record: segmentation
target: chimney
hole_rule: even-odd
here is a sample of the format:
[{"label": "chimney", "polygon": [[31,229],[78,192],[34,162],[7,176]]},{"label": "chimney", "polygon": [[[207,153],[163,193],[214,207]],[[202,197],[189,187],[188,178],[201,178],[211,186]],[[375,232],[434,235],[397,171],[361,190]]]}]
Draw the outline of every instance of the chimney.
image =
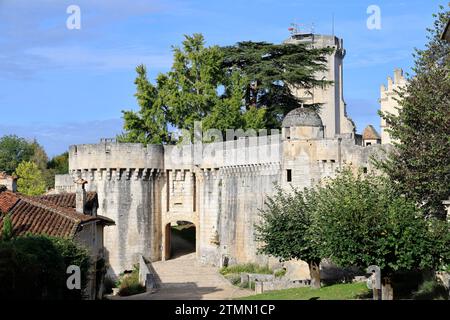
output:
[{"label": "chimney", "polygon": [[85,188],[85,184],[87,184],[87,181],[81,178],[79,178],[79,179],[75,181],[76,185],[76,212],[84,214],[85,212],[85,207],[87,200],[87,196]]},{"label": "chimney", "polygon": [[11,191],[12,192],[17,192],[17,177],[13,175],[14,176],[10,176],[8,175],[4,172],[0,172],[0,185],[2,185],[6,186],[7,190]]},{"label": "chimney", "polygon": [[16,177],[15,175],[11,177],[10,184],[8,185],[10,189],[10,191],[15,192],[13,193],[17,192],[17,178],[18,180],[17,175]]}]

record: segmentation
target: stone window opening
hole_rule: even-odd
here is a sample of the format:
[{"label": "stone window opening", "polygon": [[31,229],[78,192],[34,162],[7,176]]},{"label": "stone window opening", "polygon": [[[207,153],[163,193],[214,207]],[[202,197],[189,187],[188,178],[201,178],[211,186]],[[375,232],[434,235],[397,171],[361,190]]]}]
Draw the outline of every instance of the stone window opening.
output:
[{"label": "stone window opening", "polygon": [[291,169],[287,169],[287,182],[292,182],[292,171]]}]

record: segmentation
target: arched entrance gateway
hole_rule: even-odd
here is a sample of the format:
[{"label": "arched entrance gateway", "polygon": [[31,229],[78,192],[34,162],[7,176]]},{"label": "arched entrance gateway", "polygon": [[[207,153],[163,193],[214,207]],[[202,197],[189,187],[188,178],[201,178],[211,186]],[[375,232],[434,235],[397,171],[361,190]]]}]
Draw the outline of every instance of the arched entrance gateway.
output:
[{"label": "arched entrance gateway", "polygon": [[189,221],[178,220],[173,222],[167,223],[165,227],[164,238],[164,260],[167,260],[177,258],[181,256],[196,252],[197,241],[197,229],[195,224]]}]

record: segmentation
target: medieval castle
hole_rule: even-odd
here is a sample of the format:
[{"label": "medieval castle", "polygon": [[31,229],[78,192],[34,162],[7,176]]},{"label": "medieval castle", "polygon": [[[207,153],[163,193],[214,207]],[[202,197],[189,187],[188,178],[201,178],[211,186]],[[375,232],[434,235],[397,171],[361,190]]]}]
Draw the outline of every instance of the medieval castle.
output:
[{"label": "medieval castle", "polygon": [[[254,225],[257,221],[259,209],[263,207],[266,197],[274,193],[276,184],[282,187],[308,187],[333,174],[344,165],[360,168],[365,172],[372,171],[371,157],[381,154],[382,142],[388,141],[385,130],[386,124],[382,123],[382,138],[370,125],[361,136],[356,134],[354,124],[347,115],[343,92],[343,61],[345,54],[343,41],[334,36],[311,34],[294,34],[285,42],[294,43],[304,43],[316,47],[335,47],[334,53],[328,57],[328,71],[316,76],[335,82],[331,87],[317,88],[312,92],[297,91],[298,96],[307,101],[323,104],[319,114],[307,108],[299,108],[292,111],[284,118],[281,132],[272,134],[241,137],[228,141],[205,144],[199,143],[180,145],[149,145],[118,143],[104,138],[99,144],[71,146],[69,152],[69,175],[56,176],[56,191],[61,192],[74,192],[74,179],[81,178],[87,180],[86,189],[97,192],[99,204],[98,213],[115,221],[116,225],[105,229],[104,244],[113,276],[125,270],[131,269],[141,255],[152,261],[169,259],[171,244],[170,229],[172,224],[178,221],[187,221],[196,225],[196,255],[199,261],[218,266],[228,263],[256,262],[265,264],[271,259],[257,254],[257,244],[254,239]],[[394,86],[404,82],[400,69],[395,74],[395,83],[390,79],[388,88],[382,87],[382,110],[391,111],[395,108],[395,102],[392,98]]]}]

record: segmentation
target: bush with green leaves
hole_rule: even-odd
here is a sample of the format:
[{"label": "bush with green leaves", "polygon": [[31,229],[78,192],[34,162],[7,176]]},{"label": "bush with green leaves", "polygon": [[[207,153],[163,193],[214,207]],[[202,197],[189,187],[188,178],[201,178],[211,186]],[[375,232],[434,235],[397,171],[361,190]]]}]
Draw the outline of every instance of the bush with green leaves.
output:
[{"label": "bush with green leaves", "polygon": [[316,221],[315,214],[315,209],[318,193],[313,189],[306,189],[302,190],[294,188],[290,190],[283,190],[277,186],[277,191],[275,195],[266,199],[265,206],[261,211],[259,223],[255,225],[256,235],[256,240],[260,242],[259,252],[279,258],[281,261],[296,260],[302,260],[308,263],[311,277],[311,286],[316,288],[320,287],[320,271],[319,266],[322,256],[320,250],[321,243],[318,240],[313,228]]},{"label": "bush with green leaves", "polygon": [[388,131],[394,140],[395,151],[389,153],[387,159],[379,163],[380,168],[393,180],[398,191],[422,205],[424,214],[441,217],[445,215],[445,211],[442,201],[450,196],[450,69],[450,43],[441,38],[443,32],[450,18],[450,6],[441,6],[440,12],[434,15],[435,20],[433,26],[428,29],[428,42],[423,50],[417,49],[415,53],[415,64],[413,68],[414,74],[408,79],[408,83],[405,88],[399,90],[399,114],[381,113],[382,117],[390,124]]},{"label": "bush with green leaves", "polygon": [[374,264],[381,268],[383,277],[389,278],[395,273],[407,271],[435,270],[446,264],[449,260],[449,223],[432,218],[425,220],[421,208],[414,202],[398,195],[389,181],[383,177],[361,174],[354,174],[348,169],[344,169],[336,178],[330,179],[322,186],[318,187],[318,199],[315,209],[317,217],[317,223],[314,228],[316,236],[320,239],[322,256],[331,258],[334,263],[342,267],[356,266],[364,268]]},{"label": "bush with green leaves", "polygon": [[19,164],[16,170],[16,175],[18,176],[17,187],[19,192],[29,196],[42,195],[46,190],[46,183],[43,176],[42,172],[39,168],[34,162],[28,161],[24,161]]},{"label": "bush with green leaves", "polygon": [[34,149],[32,144],[26,140],[15,135],[8,135],[0,138],[0,171],[3,171],[10,175],[14,173],[18,165],[23,161],[30,161],[34,153]]},{"label": "bush with green leaves", "polygon": [[131,273],[127,274],[125,274],[121,277],[119,286],[119,290],[118,294],[121,296],[128,296],[146,292],[146,288],[142,285],[140,284],[139,279],[139,269],[138,265],[135,265]]},{"label": "bush with green leaves", "polygon": [[0,299],[35,299],[39,300],[52,299],[82,299],[82,290],[73,290],[68,290],[66,284],[67,277],[66,270],[69,265],[76,265],[80,266],[82,278],[82,289],[86,285],[85,279],[89,266],[89,256],[87,251],[83,248],[79,246],[70,239],[62,239],[43,236],[26,236],[22,237],[15,237],[7,241],[4,240],[0,241]]}]

